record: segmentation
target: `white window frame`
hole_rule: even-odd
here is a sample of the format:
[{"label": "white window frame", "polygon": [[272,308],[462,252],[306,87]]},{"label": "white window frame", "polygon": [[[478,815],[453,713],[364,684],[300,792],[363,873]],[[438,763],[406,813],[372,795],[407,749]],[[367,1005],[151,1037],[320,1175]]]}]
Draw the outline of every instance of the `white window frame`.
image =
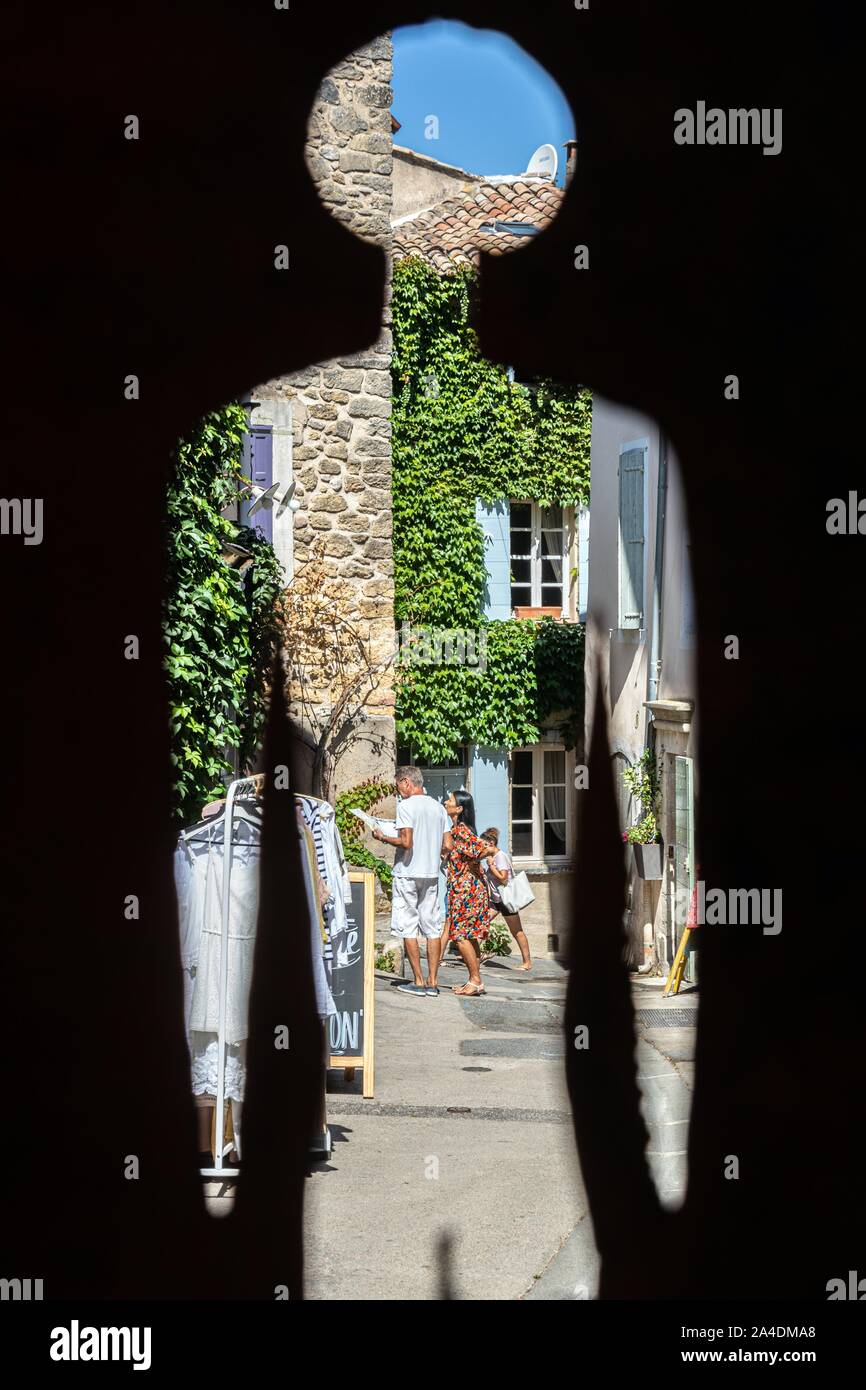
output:
[{"label": "white window frame", "polygon": [[[541,575],[542,513],[545,509],[536,501],[515,498],[510,500],[508,536],[509,544],[509,562],[530,559],[530,598],[524,603],[512,603],[512,613],[517,606],[537,607],[555,606],[543,601]],[[561,557],[563,576],[561,591],[561,613],[564,618],[573,617],[575,581],[571,571],[577,566],[574,556],[576,538],[574,506],[569,505],[561,507],[563,548]],[[530,556],[516,556],[511,551],[512,520],[510,509],[515,506],[530,506]]]},{"label": "white window frame", "polygon": [[[621,634],[632,634],[632,641],[636,637],[643,642],[647,627],[647,616],[649,528],[649,467],[650,461],[649,438],[643,438],[619,444],[617,476],[616,513],[617,523],[617,631]],[[636,450],[643,451],[643,508],[643,563],[642,586],[642,623],[638,626],[625,627],[624,622],[622,582],[622,545],[620,472],[623,455]]]},{"label": "white window frame", "polygon": [[[511,754],[528,753],[532,755],[532,833],[533,851],[531,855],[512,855],[515,865],[524,868],[536,866],[542,870],[547,867],[558,867],[573,864],[574,856],[573,793],[574,785],[574,751],[566,750],[563,743],[551,740],[534,745],[515,748]],[[543,781],[545,752],[560,752],[565,754],[565,797],[566,853],[562,855],[545,855],[544,848]],[[513,845],[513,762],[509,757],[509,840]]]}]

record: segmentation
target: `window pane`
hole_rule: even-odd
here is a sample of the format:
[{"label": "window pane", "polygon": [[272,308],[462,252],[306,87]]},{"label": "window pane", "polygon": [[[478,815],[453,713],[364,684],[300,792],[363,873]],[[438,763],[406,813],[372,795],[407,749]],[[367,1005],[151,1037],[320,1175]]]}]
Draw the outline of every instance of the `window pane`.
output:
[{"label": "window pane", "polygon": [[527,503],[516,503],[512,502],[510,506],[510,524],[512,528],[530,528],[531,524],[531,504]]},{"label": "window pane", "polygon": [[529,584],[531,579],[531,561],[528,559],[524,560],[520,559],[512,559],[511,563],[512,581],[517,584]]},{"label": "window pane", "polygon": [[514,820],[532,820],[532,787],[512,787],[512,816]]},{"label": "window pane", "polygon": [[544,830],[544,855],[565,855],[566,851],[565,826],[565,821],[550,821],[545,823]]},{"label": "window pane", "polygon": [[511,849],[513,855],[530,857],[533,853],[532,832],[531,827],[512,824]]},{"label": "window pane", "polygon": [[561,531],[543,531],[541,539],[541,554],[547,556],[547,555],[561,557],[563,553],[563,535]]},{"label": "window pane", "polygon": [[532,785],[532,751],[516,751],[511,754],[512,776],[513,785]]},{"label": "window pane", "polygon": [[566,817],[565,752],[561,750],[544,750],[544,773],[543,806],[545,854],[564,854],[566,838]]},{"label": "window pane", "polygon": [[541,580],[543,585],[553,585],[558,586],[561,590],[562,572],[562,564],[561,560],[557,560],[543,559],[541,563]]},{"label": "window pane", "polygon": [[512,555],[530,555],[531,551],[531,531],[516,531],[512,530],[511,537],[511,551]]},{"label": "window pane", "polygon": [[511,604],[513,608],[520,606],[531,606],[531,590],[529,586],[522,587],[512,586],[511,595]]},{"label": "window pane", "polygon": [[562,529],[563,522],[562,507],[556,507],[544,508],[540,509],[541,525],[543,530],[547,530]]},{"label": "window pane", "polygon": [[566,780],[565,752],[561,750],[544,750],[544,775],[545,783],[559,783],[564,785]]},{"label": "window pane", "polygon": [[554,587],[544,586],[541,592],[541,606],[562,608],[562,591],[561,586]]}]

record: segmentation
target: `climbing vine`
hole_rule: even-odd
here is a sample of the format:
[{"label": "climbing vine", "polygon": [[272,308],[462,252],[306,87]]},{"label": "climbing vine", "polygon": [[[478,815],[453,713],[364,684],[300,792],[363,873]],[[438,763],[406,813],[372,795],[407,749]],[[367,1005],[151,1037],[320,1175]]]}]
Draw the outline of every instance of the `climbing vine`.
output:
[{"label": "climbing vine", "polygon": [[[267,673],[272,663],[276,636],[273,613],[283,580],[273,549],[258,531],[237,527],[221,514],[235,500],[242,481],[241,450],[246,418],[241,405],[231,404],[204,416],[174,450],[167,498],[165,539],[167,586],[163,622],[170,701],[171,748],[174,771],[173,810],[180,824],[196,819],[204,802],[223,791],[222,775],[231,771],[234,752],[244,768],[255,752],[264,717]],[[243,576],[225,561],[227,544],[241,545],[253,558]]]},{"label": "climbing vine", "polygon": [[365,846],[363,840],[363,823],[351,813],[351,807],[369,812],[381,801],[396,794],[396,784],[368,779],[337,797],[335,804],[336,819],[348,865],[373,869],[384,889],[390,892],[392,880],[392,868],[390,864],[370,852]]},{"label": "climbing vine", "polygon": [[476,517],[475,503],[527,497],[547,507],[588,505],[591,403],[589,390],[543,381],[528,385],[511,381],[505,367],[482,358],[472,321],[478,276],[470,267],[443,276],[417,258],[395,264],[393,287],[393,501],[396,622],[418,626],[460,628],[485,633],[486,660],[473,665],[403,663],[398,669],[397,736],[430,762],[444,760],[465,740],[498,747],[537,742],[542,722],[558,712],[563,736],[570,745],[579,735],[583,715],[583,628],[579,625],[527,621],[487,621],[483,616],[485,573],[484,535]]}]

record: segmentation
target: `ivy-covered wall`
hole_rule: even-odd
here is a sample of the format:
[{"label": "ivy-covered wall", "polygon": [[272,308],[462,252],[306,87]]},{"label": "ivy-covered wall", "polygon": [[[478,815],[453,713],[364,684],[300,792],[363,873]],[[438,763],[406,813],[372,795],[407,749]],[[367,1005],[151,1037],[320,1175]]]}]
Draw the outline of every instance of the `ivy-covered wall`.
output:
[{"label": "ivy-covered wall", "polygon": [[[265,685],[275,652],[275,608],[284,580],[273,549],[257,530],[236,527],[220,513],[235,500],[241,481],[241,446],[247,417],[239,404],[231,404],[204,416],[174,450],[167,502],[166,547],[167,589],[163,620],[169,690],[172,759],[174,765],[173,810],[179,824],[197,820],[203,803],[222,792],[221,775],[232,770],[227,754],[236,749],[242,769],[254,758],[264,718]],[[251,552],[255,561],[243,577],[221,558],[228,541],[235,541]]]},{"label": "ivy-covered wall", "polygon": [[396,623],[487,631],[486,666],[404,664],[398,669],[397,736],[430,762],[447,759],[463,741],[499,747],[538,742],[540,726],[553,712],[566,711],[560,727],[569,746],[581,736],[583,719],[583,625],[542,621],[487,621],[483,615],[486,550],[474,503],[527,497],[545,506],[581,506],[589,503],[591,402],[590,391],[542,381],[529,386],[510,382],[505,367],[482,358],[471,320],[478,275],[470,268],[443,276],[419,259],[408,258],[395,263],[393,282],[393,502]]}]

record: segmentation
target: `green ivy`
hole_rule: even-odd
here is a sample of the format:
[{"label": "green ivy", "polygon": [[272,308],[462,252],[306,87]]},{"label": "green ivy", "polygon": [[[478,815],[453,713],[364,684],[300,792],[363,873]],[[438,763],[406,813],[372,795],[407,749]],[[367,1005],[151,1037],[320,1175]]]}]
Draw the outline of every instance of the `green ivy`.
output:
[{"label": "green ivy", "polygon": [[635,763],[623,769],[622,775],[624,784],[644,812],[643,817],[624,832],[624,839],[631,843],[652,844],[661,839],[657,818],[661,797],[661,785],[654,751],[647,748]]},{"label": "green ivy", "polygon": [[370,852],[363,843],[362,822],[350,813],[352,808],[363,810],[369,813],[382,799],[397,794],[394,782],[379,782],[374,779],[368,779],[337,797],[335,804],[336,820],[348,865],[370,868],[375,872],[383,888],[390,893],[392,880],[392,868],[390,864]]},{"label": "green ivy", "polygon": [[[204,416],[174,450],[167,500],[165,537],[167,590],[163,619],[170,704],[174,815],[180,824],[196,819],[204,802],[223,793],[223,775],[231,772],[231,753],[238,749],[243,767],[253,755],[264,717],[264,682],[274,649],[274,605],[283,583],[273,549],[260,533],[239,529],[221,514],[235,499],[242,480],[241,454],[246,418],[242,406],[231,404]],[[240,543],[252,552],[255,562],[245,579],[222,559],[227,541]]]},{"label": "green ivy", "polygon": [[591,403],[590,391],[545,381],[527,385],[510,382],[505,368],[482,357],[473,323],[478,275],[470,267],[443,276],[416,257],[396,262],[393,283],[393,504],[396,623],[484,631],[487,640],[486,667],[405,663],[398,668],[397,737],[429,762],[447,759],[463,741],[501,747],[537,742],[542,722],[559,713],[561,733],[570,747],[580,735],[583,716],[583,626],[523,620],[488,622],[483,616],[485,569],[484,536],[475,514],[476,498],[490,503],[509,498],[529,498],[545,506],[582,506],[589,502]]},{"label": "green ivy", "polygon": [[235,535],[236,542],[252,554],[253,562],[244,577],[247,605],[249,615],[250,669],[246,690],[246,711],[240,747],[240,762],[242,767],[250,767],[254,761],[262,739],[267,712],[267,699],[270,680],[279,651],[278,603],[285,581],[284,572],[273,547],[260,530],[241,526]]}]

